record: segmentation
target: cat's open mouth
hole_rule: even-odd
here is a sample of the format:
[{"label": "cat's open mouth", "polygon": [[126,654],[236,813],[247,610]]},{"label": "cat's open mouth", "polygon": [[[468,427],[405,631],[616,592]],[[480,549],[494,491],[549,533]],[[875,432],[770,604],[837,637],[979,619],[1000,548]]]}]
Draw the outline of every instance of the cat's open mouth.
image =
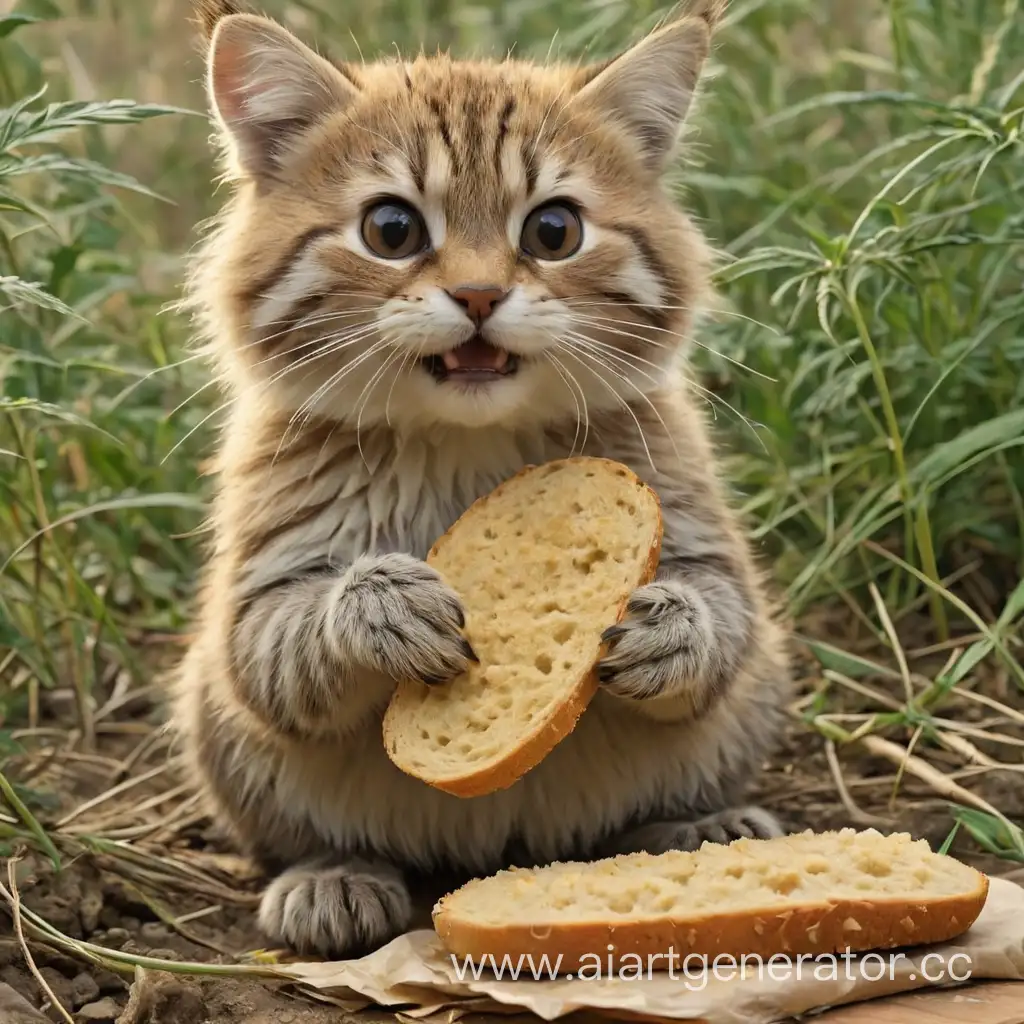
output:
[{"label": "cat's open mouth", "polygon": [[518,370],[519,360],[515,354],[491,345],[478,335],[468,341],[444,353],[427,357],[423,361],[426,368],[437,381],[478,382],[484,383],[498,380],[515,374]]}]

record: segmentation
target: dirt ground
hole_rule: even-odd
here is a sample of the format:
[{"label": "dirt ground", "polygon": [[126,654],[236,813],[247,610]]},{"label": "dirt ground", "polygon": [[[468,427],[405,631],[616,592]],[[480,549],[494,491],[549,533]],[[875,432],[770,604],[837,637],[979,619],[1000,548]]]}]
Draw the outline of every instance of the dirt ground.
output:
[{"label": "dirt ground", "polygon": [[[32,975],[19,938],[11,937],[10,915],[0,914],[0,1024],[31,1024],[31,1019],[4,1010],[3,993],[14,991],[50,1020],[86,1024],[302,1024],[346,1021],[374,1024],[396,1018],[372,1009],[355,1013],[317,1003],[287,986],[259,978],[205,978],[148,970],[135,977],[89,961],[79,942],[168,961],[226,965],[251,958],[264,945],[253,920],[261,881],[220,839],[198,810],[194,797],[177,782],[159,726],[160,704],[147,693],[122,694],[94,723],[95,743],[84,742],[81,732],[56,728],[66,711],[56,694],[35,728],[20,735],[24,754],[9,760],[5,770],[27,792],[54,800],[37,812],[62,851],[65,867],[57,874],[43,854],[26,851],[13,865],[15,887],[25,911],[34,913],[64,938],[41,939],[26,914],[25,940],[40,977]],[[786,742],[757,785],[760,800],[777,812],[791,829],[874,825],[883,830],[906,830],[939,845],[952,827],[946,799],[910,772],[903,773],[896,802],[890,802],[898,766],[883,757],[843,755],[841,795],[824,741],[795,719]],[[1014,773],[990,772],[970,781],[971,788],[1013,817],[1024,818],[1024,789]],[[1024,878],[1020,866],[985,855],[961,833],[952,851],[993,874]],[[968,721],[975,712],[966,707],[960,717]],[[0,882],[9,887],[6,869]]]}]

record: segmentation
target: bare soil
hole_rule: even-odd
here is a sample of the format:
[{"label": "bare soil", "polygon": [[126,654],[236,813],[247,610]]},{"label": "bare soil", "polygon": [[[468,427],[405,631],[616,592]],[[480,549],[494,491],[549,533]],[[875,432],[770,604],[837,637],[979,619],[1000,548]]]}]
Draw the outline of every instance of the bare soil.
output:
[{"label": "bare soil", "polygon": [[[194,798],[178,781],[159,728],[161,710],[148,693],[135,693],[94,722],[95,741],[86,743],[80,730],[59,727],[69,717],[65,694],[52,695],[35,728],[19,734],[25,753],[9,760],[4,770],[27,794],[54,801],[35,811],[64,854],[60,873],[38,851],[14,850],[13,874],[21,904],[69,940],[167,961],[227,965],[248,959],[265,945],[253,918],[262,880],[220,838],[198,811]],[[24,939],[48,994],[29,968],[21,939],[11,936],[9,909],[0,901],[0,993],[15,991],[49,1020],[117,1024],[313,1024],[346,1021],[376,1024],[397,1018],[372,1009],[355,1013],[317,1002],[288,986],[260,978],[204,977],[147,970],[138,975],[91,962],[63,939],[42,939],[26,920]],[[897,765],[868,753],[842,753],[843,799],[822,738],[795,719],[785,743],[758,783],[756,797],[777,812],[791,830],[873,825],[885,831],[906,830],[939,846],[951,828],[948,799],[907,771],[897,783]],[[1024,818],[1024,789],[1015,773],[989,771],[964,783],[1011,817]],[[996,875],[1021,875],[1021,866],[986,855],[961,832],[952,848],[955,854]],[[929,761],[952,775],[957,767],[941,750],[927,750]],[[0,998],[0,1024],[31,1024],[6,1010]],[[957,712],[964,722],[978,717],[973,705]],[[904,745],[911,737],[889,736]]]}]

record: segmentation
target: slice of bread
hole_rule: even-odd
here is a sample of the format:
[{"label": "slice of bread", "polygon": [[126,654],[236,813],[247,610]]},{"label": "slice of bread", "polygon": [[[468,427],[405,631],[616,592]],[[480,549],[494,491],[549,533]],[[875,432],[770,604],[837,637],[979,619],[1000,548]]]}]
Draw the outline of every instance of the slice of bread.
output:
[{"label": "slice of bread", "polygon": [[465,635],[480,661],[446,684],[399,682],[384,718],[384,743],[389,756],[401,770],[449,793],[468,798],[508,787],[534,766],[570,732],[597,689],[595,667],[603,653],[602,632],[622,619],[631,591],[653,579],[660,553],[662,522],[658,497],[629,468],[605,459],[579,457],[527,468],[472,505],[434,546],[426,559],[461,597],[466,617]]},{"label": "slice of bread", "polygon": [[806,833],[767,840],[739,839],[728,845],[705,843],[699,852],[625,855],[589,863],[561,863],[534,870],[514,869],[473,881],[441,899],[433,908],[434,927],[448,951],[483,963],[485,957],[524,956],[562,958],[559,968],[563,973],[607,963],[638,965],[622,956],[636,953],[644,970],[668,970],[670,956],[742,957],[853,952],[946,941],[963,933],[975,922],[987,898],[988,880],[984,874],[905,835],[846,829],[836,832]]}]

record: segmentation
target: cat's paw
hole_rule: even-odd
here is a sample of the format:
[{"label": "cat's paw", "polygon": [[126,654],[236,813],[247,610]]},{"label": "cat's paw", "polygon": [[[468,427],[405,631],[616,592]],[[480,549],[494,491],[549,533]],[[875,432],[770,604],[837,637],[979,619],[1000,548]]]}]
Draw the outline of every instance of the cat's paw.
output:
[{"label": "cat's paw", "polygon": [[608,652],[598,665],[598,678],[605,689],[619,696],[639,700],[679,694],[689,689],[696,705],[700,704],[700,690],[713,668],[715,655],[713,630],[709,610],[701,597],[686,583],[674,579],[649,584],[634,591],[628,603],[629,618],[605,631],[602,639],[608,644]]},{"label": "cat's paw", "polygon": [[427,563],[406,554],[392,553],[379,556],[364,556],[356,560],[340,580],[330,610],[334,638],[340,653],[397,680],[415,679],[430,683],[443,682],[462,672],[476,655],[460,631],[465,624],[464,612],[456,594]]},{"label": "cat's paw", "polygon": [[721,811],[693,821],[683,820],[651,822],[612,838],[598,853],[602,856],[641,852],[660,854],[670,850],[695,851],[705,842],[724,845],[740,838],[767,839],[782,836],[786,832],[776,817],[761,807],[750,805]]},{"label": "cat's paw", "polygon": [[409,924],[412,914],[411,898],[401,875],[388,865],[353,862],[339,865],[303,865],[287,870],[272,882],[263,895],[259,911],[259,926],[269,939],[288,947],[300,955],[318,955],[330,958],[341,958],[372,951],[403,932]]}]

